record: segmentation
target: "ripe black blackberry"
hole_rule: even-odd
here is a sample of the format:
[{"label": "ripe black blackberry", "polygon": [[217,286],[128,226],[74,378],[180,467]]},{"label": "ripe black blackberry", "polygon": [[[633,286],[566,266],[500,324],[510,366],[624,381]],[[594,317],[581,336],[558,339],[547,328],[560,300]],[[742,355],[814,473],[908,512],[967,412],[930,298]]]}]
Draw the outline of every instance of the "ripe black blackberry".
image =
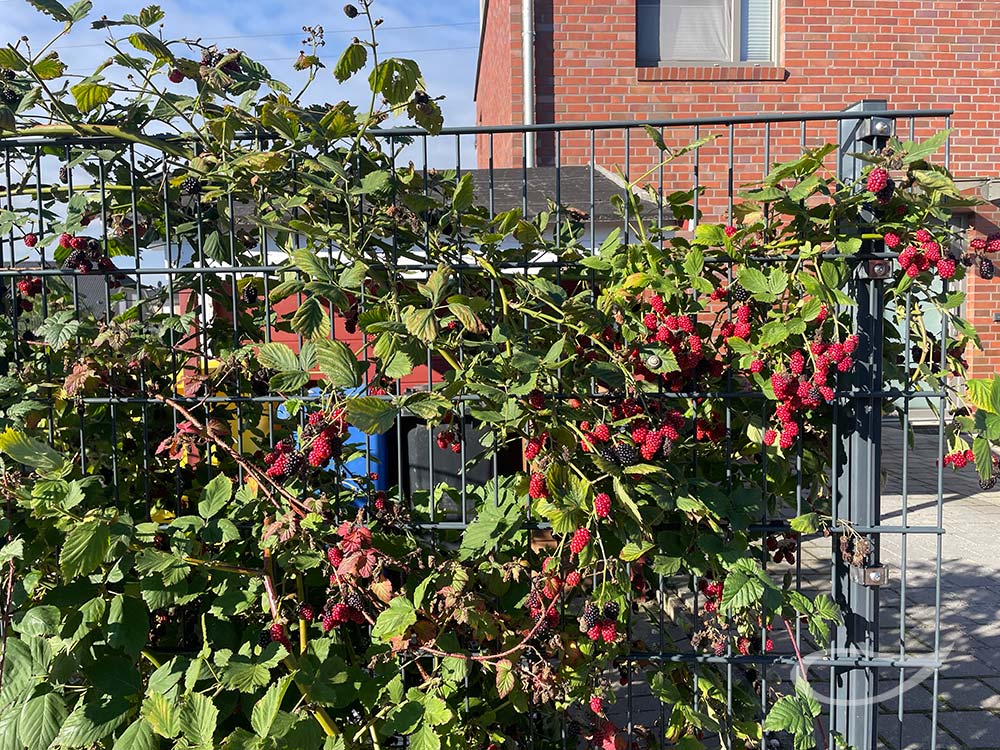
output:
[{"label": "ripe black blackberry", "polygon": [[300,451],[295,451],[286,455],[285,460],[286,476],[292,477],[299,473],[306,464],[306,456]]},{"label": "ripe black blackberry", "polygon": [[351,19],[356,18],[359,14],[357,7],[352,4],[348,4],[344,6],[343,10],[346,16]]},{"label": "ripe black blackberry", "polygon": [[984,257],[980,259],[978,268],[979,276],[985,280],[989,280],[993,278],[995,269],[992,260]]},{"label": "ripe black blackberry", "polygon": [[608,601],[603,608],[602,613],[605,618],[611,620],[617,620],[620,611],[620,607],[618,603],[614,601]]},{"label": "ripe black blackberry", "polygon": [[12,106],[16,104],[20,101],[20,94],[12,87],[4,83],[0,83],[0,103],[8,106]]},{"label": "ripe black blackberry", "polygon": [[589,601],[585,606],[583,612],[583,620],[585,629],[589,630],[597,624],[600,618],[600,614],[596,605]]},{"label": "ripe black blackberry", "polygon": [[984,490],[989,490],[993,489],[996,485],[998,480],[998,475],[995,473],[990,476],[990,478],[985,480],[980,477],[979,482],[980,487]]},{"label": "ripe black blackberry", "polygon": [[244,304],[248,306],[251,306],[256,304],[258,300],[258,294],[256,282],[252,280],[244,285],[241,297]]},{"label": "ripe black blackberry", "polygon": [[59,181],[64,184],[68,182],[69,174],[69,169],[65,165],[60,167],[58,174]]},{"label": "ripe black blackberry", "polygon": [[808,394],[808,398],[812,401],[816,401],[820,402],[824,401],[821,390],[815,384],[809,387]]},{"label": "ripe black blackberry", "polygon": [[358,592],[354,590],[350,590],[344,597],[344,603],[353,609],[360,611],[364,610],[364,601]]},{"label": "ripe black blackberry", "polygon": [[973,267],[976,263],[976,256],[972,254],[963,254],[960,259],[963,266],[968,267]]},{"label": "ripe black blackberry", "polygon": [[202,189],[202,185],[201,181],[194,177],[188,177],[181,183],[180,188],[182,194],[189,195],[197,195],[201,193]]},{"label": "ripe black blackberry", "polygon": [[883,204],[888,202],[892,197],[895,188],[895,184],[892,178],[888,178],[885,187],[878,191],[875,195],[876,201]]},{"label": "ripe black blackberry", "polygon": [[154,548],[161,551],[169,551],[169,538],[164,532],[158,532],[154,535],[153,544]]},{"label": "ripe black blackberry", "polygon": [[8,82],[14,80],[15,74],[13,70],[7,69],[0,69],[0,81]]},{"label": "ripe black blackberry", "polygon": [[610,457],[610,461],[622,467],[626,467],[634,465],[639,462],[640,456],[638,451],[634,446],[624,443],[617,443],[609,448],[606,452]]},{"label": "ripe black blackberry", "polygon": [[740,284],[738,282],[734,282],[729,288],[729,295],[732,300],[740,303],[748,301],[751,297],[751,293]]},{"label": "ripe black blackberry", "polygon": [[89,260],[85,251],[81,249],[71,250],[64,263],[65,268],[81,270],[81,267]]},{"label": "ripe black blackberry", "polygon": [[257,642],[257,645],[263,648],[270,644],[272,641],[272,637],[271,633],[269,629],[265,629],[260,631]]}]

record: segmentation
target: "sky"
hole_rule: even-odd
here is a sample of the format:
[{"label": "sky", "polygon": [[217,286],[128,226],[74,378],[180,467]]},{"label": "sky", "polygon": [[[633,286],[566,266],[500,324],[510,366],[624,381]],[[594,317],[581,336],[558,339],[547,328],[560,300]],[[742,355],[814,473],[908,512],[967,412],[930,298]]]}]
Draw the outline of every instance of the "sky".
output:
[{"label": "sky", "polygon": [[[339,87],[331,72],[337,57],[353,36],[363,36],[368,27],[363,17],[348,20],[343,11],[344,2],[281,2],[274,0],[161,0],[158,4],[166,12],[164,38],[201,38],[204,43],[216,41],[220,48],[236,47],[267,66],[272,75],[291,84],[305,77],[291,68],[302,45],[304,25],[323,25],[328,45],[320,54],[327,66],[314,86],[310,99],[321,101],[362,100],[365,82],[359,81]],[[380,55],[412,58],[421,66],[429,94],[446,96],[441,103],[446,125],[463,126],[475,124],[473,93],[479,36],[479,0],[374,0],[373,13],[385,19],[379,31]],[[60,26],[24,0],[0,0],[0,42],[5,44],[27,34],[34,46],[46,43]],[[91,72],[109,53],[105,43],[107,30],[92,30],[85,21],[54,47],[73,72]],[[126,13],[139,13],[144,1],[94,0],[93,18],[117,18]],[[462,160],[471,166],[474,152],[471,138],[462,139]],[[446,153],[454,163],[455,143],[434,145],[440,160]]]}]

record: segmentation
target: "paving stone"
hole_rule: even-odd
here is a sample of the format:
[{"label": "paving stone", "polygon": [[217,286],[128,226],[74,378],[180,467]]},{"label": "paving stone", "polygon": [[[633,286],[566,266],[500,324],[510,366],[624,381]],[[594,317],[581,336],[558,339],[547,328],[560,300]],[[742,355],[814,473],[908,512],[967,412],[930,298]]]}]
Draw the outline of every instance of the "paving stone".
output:
[{"label": "paving stone", "polygon": [[960,740],[968,748],[996,750],[1000,736],[1000,718],[986,711],[939,711],[938,718],[939,724]]},{"label": "paving stone", "polygon": [[[917,714],[906,714],[901,725],[896,716],[883,714],[879,717],[878,726],[879,747],[889,750],[929,750],[932,731],[932,724],[929,716]],[[936,750],[959,750],[963,746],[944,731],[938,731]],[[900,731],[902,735],[902,742],[900,742]]]},{"label": "paving stone", "polygon": [[969,710],[1000,709],[1000,694],[994,686],[985,683],[977,679],[965,678],[954,679],[948,678],[941,678],[938,685],[939,699],[947,703],[950,708],[960,710]]}]

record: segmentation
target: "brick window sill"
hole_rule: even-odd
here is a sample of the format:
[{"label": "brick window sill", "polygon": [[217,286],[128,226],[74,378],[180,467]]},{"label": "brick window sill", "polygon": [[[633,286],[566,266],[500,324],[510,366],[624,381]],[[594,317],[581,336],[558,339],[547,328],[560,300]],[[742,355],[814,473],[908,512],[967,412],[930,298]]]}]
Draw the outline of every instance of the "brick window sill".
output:
[{"label": "brick window sill", "polygon": [[754,64],[745,64],[741,65],[670,65],[637,67],[638,82],[664,81],[783,81],[787,76],[787,70],[781,66]]}]

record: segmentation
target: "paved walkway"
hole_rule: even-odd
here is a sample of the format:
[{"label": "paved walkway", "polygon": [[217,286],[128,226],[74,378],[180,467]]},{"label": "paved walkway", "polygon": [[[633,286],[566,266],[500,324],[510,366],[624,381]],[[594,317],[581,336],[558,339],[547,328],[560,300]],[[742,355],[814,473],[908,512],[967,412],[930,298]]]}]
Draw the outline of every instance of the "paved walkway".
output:
[{"label": "paved walkway", "polygon": [[[882,536],[882,557],[894,570],[893,581],[883,589],[882,650],[899,649],[902,641],[908,655],[932,654],[936,631],[939,635],[944,666],[939,675],[937,702],[937,748],[1000,748],[1000,491],[982,491],[971,466],[960,471],[944,470],[943,527],[946,533],[941,537],[940,630],[935,623],[937,537],[933,535]],[[883,471],[887,474],[883,500],[883,524],[902,524],[905,511],[907,525],[937,526],[937,431],[919,432],[908,457],[906,504],[902,503],[902,431],[893,429],[885,432]],[[913,750],[931,748],[933,693],[932,675],[902,695],[902,709],[897,698],[882,703],[878,734],[885,748]],[[905,555],[905,603],[901,597],[904,551]]]}]

